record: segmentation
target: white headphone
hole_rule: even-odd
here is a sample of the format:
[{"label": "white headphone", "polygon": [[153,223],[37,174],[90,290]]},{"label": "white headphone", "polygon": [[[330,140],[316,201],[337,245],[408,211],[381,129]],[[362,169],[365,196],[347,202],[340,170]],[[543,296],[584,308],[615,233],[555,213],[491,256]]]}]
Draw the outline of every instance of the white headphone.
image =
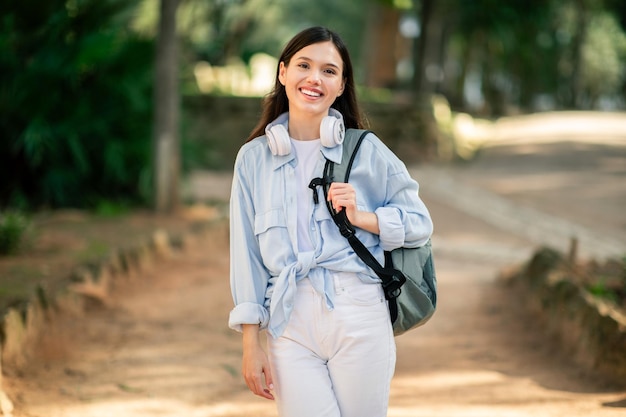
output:
[{"label": "white headphone", "polygon": [[[287,112],[282,114],[275,120],[266,126],[265,132],[270,150],[273,155],[281,156],[289,154],[291,150],[291,144],[287,126],[288,126],[289,114]],[[342,114],[334,108],[329,108],[329,115],[323,118],[320,127],[320,137],[322,146],[331,148],[342,143],[345,136],[345,128]]]}]

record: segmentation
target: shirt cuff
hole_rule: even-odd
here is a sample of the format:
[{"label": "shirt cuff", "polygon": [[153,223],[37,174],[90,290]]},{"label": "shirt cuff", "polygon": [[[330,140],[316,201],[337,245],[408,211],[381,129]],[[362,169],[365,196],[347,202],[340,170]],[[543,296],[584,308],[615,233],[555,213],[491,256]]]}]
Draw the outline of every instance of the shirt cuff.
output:
[{"label": "shirt cuff", "polygon": [[239,332],[242,332],[242,324],[258,324],[262,330],[267,327],[269,320],[269,312],[265,307],[256,303],[246,302],[238,305],[230,312],[228,326],[232,329]]},{"label": "shirt cuff", "polygon": [[405,230],[404,225],[401,220],[401,216],[399,210],[393,207],[381,207],[375,210],[375,213],[378,219],[380,245],[383,250],[390,251],[403,246],[405,239]]}]

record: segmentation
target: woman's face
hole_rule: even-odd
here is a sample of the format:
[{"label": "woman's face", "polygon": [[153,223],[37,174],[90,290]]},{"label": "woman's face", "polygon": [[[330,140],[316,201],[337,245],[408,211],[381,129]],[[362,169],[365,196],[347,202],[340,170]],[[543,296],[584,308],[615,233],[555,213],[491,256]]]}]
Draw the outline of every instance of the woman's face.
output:
[{"label": "woman's face", "polygon": [[288,66],[282,61],[279,68],[279,80],[285,87],[287,97],[289,101],[289,113],[300,113],[311,116],[327,116],[330,107],[343,91],[345,83],[343,77],[343,62],[339,53],[331,41],[326,41],[309,45],[301,49],[292,57]]}]

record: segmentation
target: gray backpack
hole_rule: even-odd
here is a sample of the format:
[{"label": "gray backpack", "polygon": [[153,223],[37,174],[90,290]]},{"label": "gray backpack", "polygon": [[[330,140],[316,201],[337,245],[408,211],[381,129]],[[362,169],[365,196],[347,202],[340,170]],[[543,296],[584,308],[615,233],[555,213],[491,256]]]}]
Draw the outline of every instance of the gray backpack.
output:
[{"label": "gray backpack", "polygon": [[[326,197],[326,204],[331,215],[341,233],[349,242],[355,252],[377,275],[381,280],[389,308],[391,321],[393,325],[394,335],[398,336],[409,330],[424,324],[431,318],[436,309],[437,295],[436,277],[435,273],[430,240],[420,248],[399,248],[392,251],[385,251],[385,266],[381,265],[356,236],[354,228],[348,220],[344,210],[336,212]],[[352,165],[359,148],[365,136],[372,131],[354,129],[348,129],[343,143],[342,164],[336,164],[331,161],[327,160],[325,165],[323,178],[317,178],[312,181],[310,187],[322,185],[325,198],[331,183],[336,179],[348,182]]]}]

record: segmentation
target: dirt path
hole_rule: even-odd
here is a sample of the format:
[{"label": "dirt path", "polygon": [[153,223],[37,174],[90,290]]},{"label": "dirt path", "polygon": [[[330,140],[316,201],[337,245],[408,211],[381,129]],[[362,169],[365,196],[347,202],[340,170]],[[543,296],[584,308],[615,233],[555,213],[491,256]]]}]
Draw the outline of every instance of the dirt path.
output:
[{"label": "dirt path", "polygon": [[[231,302],[228,286],[228,260],[227,229],[225,223],[171,259],[161,261],[140,276],[119,283],[105,305],[93,305],[85,317],[67,317],[50,330],[50,337],[40,344],[39,355],[20,375],[5,376],[5,383],[16,407],[14,417],[263,417],[276,416],[273,403],[258,399],[248,392],[240,376],[240,336],[225,327]],[[422,191],[437,226],[434,241],[440,292],[439,311],[425,327],[398,338],[398,365],[392,388],[389,417],[553,417],[625,416],[626,391],[612,389],[578,370],[539,329],[522,311],[519,299],[497,280],[500,270],[529,258],[540,237],[498,227],[492,218],[480,220],[441,193],[429,191],[425,181]],[[497,186],[516,191],[506,198],[540,209],[545,197],[537,193],[537,183],[518,180],[524,176],[509,163],[502,166],[511,177],[494,172],[493,164],[485,163],[487,176],[474,168],[457,171],[457,179],[497,192]],[[613,183],[603,180],[607,195],[600,208],[605,213],[616,212],[624,197],[612,195],[615,186],[623,187],[623,177],[614,176]],[[551,198],[548,212],[559,213],[571,200]],[[623,228],[623,219],[608,216],[605,220]],[[587,201],[576,210],[598,211]],[[569,187],[559,189],[572,196],[576,191]],[[519,188],[523,185],[533,188],[534,194]],[[518,187],[503,187],[508,179]],[[437,175],[437,171],[424,171],[424,175]],[[574,222],[576,212],[566,212]],[[538,175],[537,166],[529,166]]]},{"label": "dirt path", "polygon": [[[94,304],[85,317],[67,316],[57,323],[40,347],[37,360],[24,370],[20,378],[10,377],[5,379],[15,401],[15,417],[32,417],[195,416],[273,415],[271,405],[260,403],[260,409],[248,394],[239,377],[240,337],[225,326],[231,303],[228,287],[228,257],[227,230],[224,224],[212,231],[209,237],[197,241],[171,259],[160,261],[137,277],[118,283],[104,305]],[[256,409],[268,411],[265,415]]]},{"label": "dirt path", "polygon": [[[231,303],[228,290],[228,258],[226,227],[222,227],[172,259],[160,262],[140,276],[119,284],[105,305],[92,307],[85,318],[67,317],[51,334],[64,336],[61,343],[48,341],[41,346],[40,357],[19,377],[6,379],[16,404],[16,417],[154,417],[169,416],[212,417],[275,416],[273,404],[250,395],[239,376],[240,350],[239,336],[225,327]],[[439,226],[441,239],[446,243],[437,256],[441,303],[437,315],[423,328],[398,338],[398,367],[392,390],[389,417],[478,416],[482,417],[533,416],[622,416],[625,410],[610,405],[624,405],[626,392],[613,391],[581,374],[561,357],[553,345],[536,333],[532,321],[523,320],[513,294],[495,283],[499,269],[524,256],[530,246],[525,241],[504,235],[483,223],[432,202],[433,213],[449,220]],[[482,251],[461,251],[460,247],[480,247]],[[500,234],[497,244],[489,239]]]}]

